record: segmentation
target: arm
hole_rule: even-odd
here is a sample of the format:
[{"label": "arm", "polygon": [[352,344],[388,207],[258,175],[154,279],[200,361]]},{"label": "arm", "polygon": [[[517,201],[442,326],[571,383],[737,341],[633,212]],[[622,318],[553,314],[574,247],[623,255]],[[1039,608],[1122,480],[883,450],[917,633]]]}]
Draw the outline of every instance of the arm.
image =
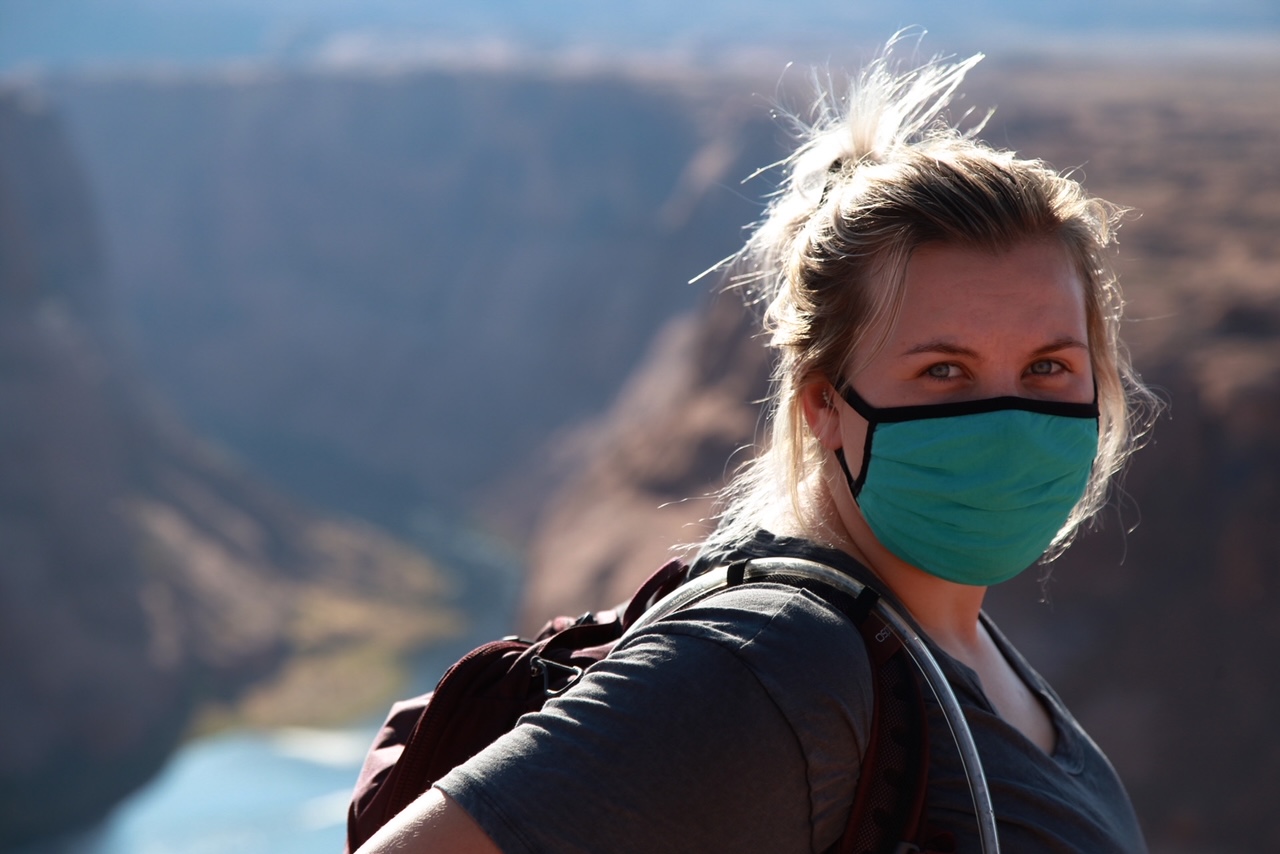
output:
[{"label": "arm", "polygon": [[[357,854],[495,854],[499,851],[602,851],[635,854],[666,850],[760,852],[824,850],[839,838],[856,781],[857,761],[872,712],[867,660],[861,637],[843,617],[799,590],[748,584],[647,628],[589,670],[580,682],[438,781],[438,790],[420,797]],[[760,787],[768,780],[767,809],[760,807]]]},{"label": "arm", "polygon": [[432,788],[398,814],[357,850],[356,854],[413,854],[417,852],[437,854],[500,854],[500,850],[463,808],[438,789]]}]

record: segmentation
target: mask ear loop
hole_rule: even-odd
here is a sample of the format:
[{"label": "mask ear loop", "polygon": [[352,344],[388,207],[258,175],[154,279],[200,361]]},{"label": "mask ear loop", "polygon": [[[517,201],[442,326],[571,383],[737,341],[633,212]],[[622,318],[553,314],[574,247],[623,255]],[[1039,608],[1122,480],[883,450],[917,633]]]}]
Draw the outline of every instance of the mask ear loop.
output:
[{"label": "mask ear loop", "polygon": [[843,447],[835,450],[834,453],[844,474],[847,483],[852,497],[856,504],[861,488],[861,483],[855,481],[848,466]]},{"label": "mask ear loop", "polygon": [[[871,409],[853,389],[851,385],[846,385],[847,392],[837,392],[837,396],[858,413],[867,423],[860,469],[858,476],[854,477],[848,465],[843,447],[836,449],[834,452],[844,474],[853,498],[856,503],[866,479],[870,460],[873,435],[878,424]],[[830,401],[829,392],[824,392],[824,399]]]}]

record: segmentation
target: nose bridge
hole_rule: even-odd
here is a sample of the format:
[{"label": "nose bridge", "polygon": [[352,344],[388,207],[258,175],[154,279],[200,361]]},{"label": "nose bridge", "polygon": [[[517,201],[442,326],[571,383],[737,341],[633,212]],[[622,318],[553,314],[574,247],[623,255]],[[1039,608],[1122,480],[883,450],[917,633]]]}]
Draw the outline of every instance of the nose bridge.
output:
[{"label": "nose bridge", "polygon": [[1022,396],[1021,371],[1012,367],[1001,365],[997,370],[988,371],[986,387],[982,389],[982,397]]},{"label": "nose bridge", "polygon": [[982,365],[978,368],[980,393],[983,398],[1037,396],[1028,389],[1026,373],[1028,369],[1029,352],[1039,343],[1040,339],[1029,340],[1019,328],[1010,328],[990,340],[982,355]]}]

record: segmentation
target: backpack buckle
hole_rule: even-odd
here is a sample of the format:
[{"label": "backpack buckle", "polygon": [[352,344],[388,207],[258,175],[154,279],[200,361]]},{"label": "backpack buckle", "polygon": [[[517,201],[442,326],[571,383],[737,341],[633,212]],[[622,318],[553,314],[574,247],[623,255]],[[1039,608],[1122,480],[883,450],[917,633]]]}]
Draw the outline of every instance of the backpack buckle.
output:
[{"label": "backpack buckle", "polygon": [[[584,669],[577,666],[563,664],[538,656],[534,656],[530,659],[532,675],[541,675],[543,680],[543,689],[546,696],[551,697],[558,696],[576,683],[583,675]],[[552,689],[552,670],[558,675],[566,676],[567,680],[562,686]]]}]

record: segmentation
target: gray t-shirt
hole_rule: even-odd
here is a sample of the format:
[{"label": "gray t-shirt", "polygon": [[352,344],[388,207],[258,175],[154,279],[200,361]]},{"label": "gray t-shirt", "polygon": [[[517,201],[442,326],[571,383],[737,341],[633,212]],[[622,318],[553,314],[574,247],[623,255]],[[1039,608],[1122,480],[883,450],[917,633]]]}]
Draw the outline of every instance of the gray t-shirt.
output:
[{"label": "gray t-shirt", "polygon": [[[504,852],[822,852],[839,839],[847,820],[873,709],[869,665],[861,636],[844,616],[810,591],[767,583],[754,583],[718,594],[643,629],[589,671],[579,683],[436,784],[475,819]],[[973,671],[933,648],[965,711],[988,776],[1003,852],[1140,852],[1146,849],[1129,800],[1109,763],[1039,677],[988,621],[988,626],[1010,662],[1050,711],[1057,733],[1056,750],[1049,757],[994,713]],[[930,765],[925,820],[929,833],[960,852],[979,851],[968,785],[940,709],[929,705]],[[752,554],[791,554],[838,564],[847,557],[800,542],[762,536]]]}]

